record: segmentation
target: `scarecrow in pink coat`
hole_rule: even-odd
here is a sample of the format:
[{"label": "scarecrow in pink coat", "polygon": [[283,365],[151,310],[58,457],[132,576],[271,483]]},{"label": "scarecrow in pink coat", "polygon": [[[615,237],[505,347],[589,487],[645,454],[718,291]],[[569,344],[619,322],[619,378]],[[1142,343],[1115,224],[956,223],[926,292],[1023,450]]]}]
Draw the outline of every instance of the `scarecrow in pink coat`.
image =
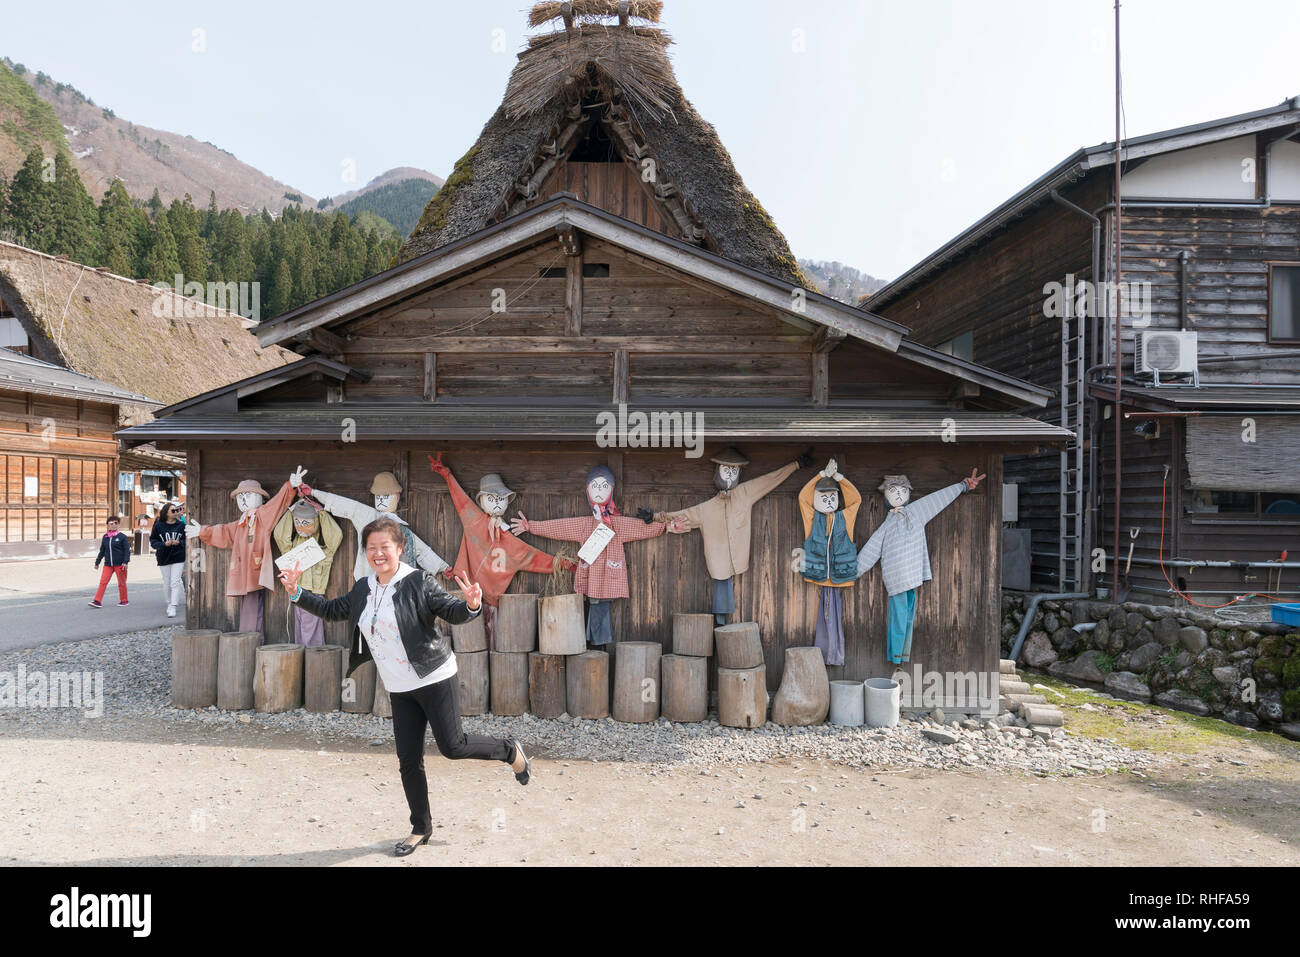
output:
[{"label": "scarecrow in pink coat", "polygon": [[[203,526],[192,520],[186,526],[187,539],[196,537],[212,547],[231,550],[231,560],[225,595],[241,598],[238,630],[264,634],[264,591],[275,589],[275,577],[270,542],[274,525],[296,496],[294,486],[287,480],[276,495],[270,498],[257,481],[249,479],[241,482],[230,494],[242,514],[238,520],[224,524]],[[300,481],[306,470],[299,467],[293,475]]]},{"label": "scarecrow in pink coat", "polygon": [[588,516],[530,522],[521,511],[511,522],[513,533],[529,532],[548,539],[581,543],[596,550],[603,537],[608,540],[590,562],[581,557],[574,578],[574,591],[587,597],[589,606],[586,627],[587,642],[593,646],[602,646],[611,642],[610,603],[612,599],[630,597],[624,547],[626,543],[661,536],[666,529],[675,533],[686,532],[686,526],[679,522],[654,522],[650,513],[643,509],[638,518],[622,516],[613,500],[615,480],[611,469],[602,465],[591,469],[587,477],[586,493],[592,514]]}]

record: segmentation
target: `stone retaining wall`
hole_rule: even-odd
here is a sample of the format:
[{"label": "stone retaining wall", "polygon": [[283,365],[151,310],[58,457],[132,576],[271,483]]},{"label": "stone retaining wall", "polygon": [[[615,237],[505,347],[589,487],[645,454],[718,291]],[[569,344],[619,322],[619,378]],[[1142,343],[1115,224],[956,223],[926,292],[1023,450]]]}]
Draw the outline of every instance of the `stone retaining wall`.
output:
[{"label": "stone retaining wall", "polygon": [[[1102,687],[1112,695],[1221,718],[1240,725],[1278,731],[1300,739],[1300,630],[1273,623],[1237,622],[1186,608],[1126,602],[1121,605],[1082,599],[1040,602],[1019,657],[1020,664],[1075,682]],[[1002,599],[1002,653],[1007,658],[1033,594],[1004,591]],[[1091,630],[1075,630],[1074,625],[1093,623]]]}]

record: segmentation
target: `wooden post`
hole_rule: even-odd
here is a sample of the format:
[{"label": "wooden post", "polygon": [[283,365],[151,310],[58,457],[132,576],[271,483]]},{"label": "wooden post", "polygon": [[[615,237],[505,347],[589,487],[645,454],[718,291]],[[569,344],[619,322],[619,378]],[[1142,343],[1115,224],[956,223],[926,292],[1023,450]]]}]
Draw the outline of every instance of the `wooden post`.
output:
[{"label": "wooden post", "polygon": [[525,654],[490,651],[489,655],[491,687],[491,712],[497,715],[523,715],[528,709],[529,675],[529,656]]},{"label": "wooden post", "polygon": [[219,647],[221,632],[214,630],[182,630],[173,635],[172,646],[171,704],[176,708],[205,708],[217,704]]},{"label": "wooden post", "polygon": [[616,405],[628,402],[629,386],[629,352],[625,349],[616,349],[613,355],[613,379],[612,402]]},{"label": "wooden post", "polygon": [[500,596],[494,630],[494,651],[520,653],[534,652],[537,647],[538,619],[538,596],[534,594],[508,594]]},{"label": "wooden post", "polygon": [[253,684],[256,648],[261,644],[262,635],[257,632],[233,632],[222,634],[219,643],[218,663],[217,708],[224,711],[251,710],[254,705]]},{"label": "wooden post", "polygon": [[602,718],[609,715],[609,656],[605,651],[589,651],[570,656],[566,662],[566,693],[568,713],[575,717],[590,719]]},{"label": "wooden post", "polygon": [[540,599],[538,603],[538,621],[539,649],[541,653],[552,655],[577,655],[586,651],[585,628],[582,596],[575,593],[569,593]]},{"label": "wooden post", "polygon": [[582,336],[583,300],[583,254],[580,234],[572,227],[563,227],[558,232],[561,250],[566,254],[565,308],[566,312],[565,335],[572,337]]},{"label": "wooden post", "polygon": [[529,653],[529,712],[542,718],[556,718],[565,712],[567,706],[565,672],[566,656],[545,655],[538,652]]},{"label": "wooden post", "polygon": [[361,665],[348,676],[343,677],[341,684],[341,710],[349,713],[369,713],[373,703],[376,678],[376,669],[373,660],[368,660]]},{"label": "wooden post", "polygon": [[371,711],[372,716],[383,718],[392,718],[392,712],[390,695],[383,683],[382,677],[378,676],[375,683],[375,691]]},{"label": "wooden post", "polygon": [[312,713],[327,713],[339,711],[341,702],[341,683],[344,649],[341,645],[325,645],[304,647],[304,708]]},{"label": "wooden post", "polygon": [[451,625],[453,650],[458,653],[469,653],[480,652],[488,650],[488,645],[483,614],[466,623],[457,625]]},{"label": "wooden post", "polygon": [[652,721],[660,715],[660,663],[662,648],[661,643],[626,641],[615,643],[615,674],[613,700],[613,716],[615,720],[634,723],[644,723]]},{"label": "wooden post", "polygon": [[713,656],[714,634],[714,616],[710,614],[673,613],[673,635],[672,654],[706,658]]},{"label": "wooden post", "polygon": [[714,636],[718,667],[729,669],[747,669],[764,665],[764,660],[761,640],[757,623],[753,622],[738,622],[716,627],[714,631]]},{"label": "wooden post", "polygon": [[661,656],[661,689],[663,717],[675,722],[696,722],[705,720],[708,714],[708,658],[674,654]]},{"label": "wooden post", "polygon": [[768,698],[766,686],[766,670],[764,665],[752,668],[738,669],[718,667],[718,705],[719,723],[726,726],[742,728],[753,728],[762,726],[766,721]]},{"label": "wooden post", "polygon": [[437,397],[437,382],[436,365],[437,353],[427,351],[424,355],[424,370],[423,397],[425,402],[435,402]]},{"label": "wooden post", "polygon": [[461,716],[481,715],[487,713],[489,705],[489,663],[487,650],[468,653],[456,653],[458,671],[457,678],[459,683],[458,694]]},{"label": "wooden post", "polygon": [[303,662],[304,646],[286,643],[275,643],[259,646],[256,651],[256,668],[254,682],[255,709],[262,713],[277,713],[295,710],[303,705]]}]

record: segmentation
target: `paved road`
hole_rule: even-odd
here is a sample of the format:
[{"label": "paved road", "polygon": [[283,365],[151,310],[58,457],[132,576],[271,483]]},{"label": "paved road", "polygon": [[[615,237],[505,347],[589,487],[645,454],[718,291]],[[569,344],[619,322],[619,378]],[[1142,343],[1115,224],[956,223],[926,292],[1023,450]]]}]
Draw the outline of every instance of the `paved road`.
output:
[{"label": "paved road", "polygon": [[132,556],[128,574],[129,604],[125,607],[118,606],[116,579],[110,581],[102,609],[94,609],[87,605],[98,583],[98,573],[92,568],[93,560],[83,558],[0,563],[0,651],[57,642],[78,640],[178,623],[184,618],[168,619],[165,614],[159,569],[153,556]]}]

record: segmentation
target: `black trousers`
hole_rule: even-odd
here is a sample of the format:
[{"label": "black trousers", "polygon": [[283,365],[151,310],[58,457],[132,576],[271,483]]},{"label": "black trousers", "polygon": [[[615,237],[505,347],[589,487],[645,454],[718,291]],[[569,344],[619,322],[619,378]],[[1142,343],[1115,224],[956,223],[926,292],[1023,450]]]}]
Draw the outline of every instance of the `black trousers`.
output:
[{"label": "black trousers", "polygon": [[511,762],[514,757],[513,748],[506,739],[466,734],[461,725],[458,700],[458,676],[453,677],[407,692],[390,693],[395,741],[402,783],[410,810],[412,833],[426,834],[432,830],[427,785],[423,759],[426,726],[431,724],[438,749],[444,757],[455,760],[468,758]]}]

